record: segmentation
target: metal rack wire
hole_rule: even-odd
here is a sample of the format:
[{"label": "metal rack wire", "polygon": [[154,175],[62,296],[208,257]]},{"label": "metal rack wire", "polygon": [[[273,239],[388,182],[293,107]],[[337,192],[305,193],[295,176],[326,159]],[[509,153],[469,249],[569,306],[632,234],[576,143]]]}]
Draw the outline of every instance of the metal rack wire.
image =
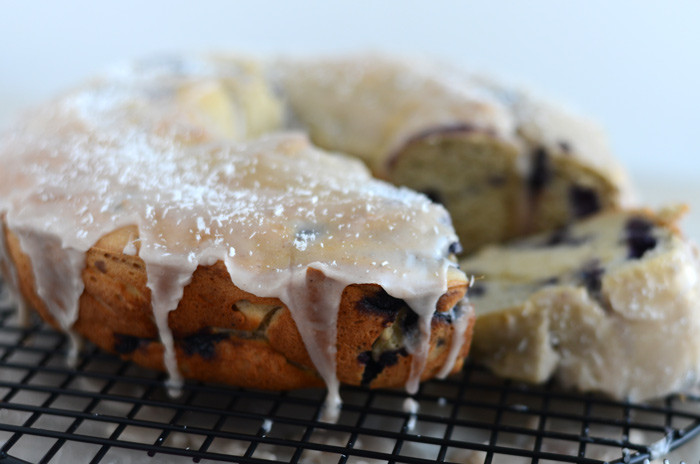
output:
[{"label": "metal rack wire", "polygon": [[0,460],[1,464],[80,462],[101,463],[116,462],[177,463],[181,462],[298,463],[396,463],[463,462],[492,464],[505,462],[543,464],[559,462],[586,464],[605,462],[639,463],[685,443],[700,431],[700,396],[672,396],[653,404],[636,404],[557,390],[553,385],[535,387],[499,380],[469,364],[460,375],[445,380],[426,382],[415,397],[421,407],[416,415],[407,414],[401,406],[407,396],[403,391],[343,388],[343,411],[337,424],[317,422],[325,393],[319,390],[274,393],[189,382],[178,399],[168,397],[163,387],[163,375],[140,368],[88,345],[74,368],[64,363],[68,345],[66,338],[35,319],[27,328],[17,325],[12,307],[0,305]]}]

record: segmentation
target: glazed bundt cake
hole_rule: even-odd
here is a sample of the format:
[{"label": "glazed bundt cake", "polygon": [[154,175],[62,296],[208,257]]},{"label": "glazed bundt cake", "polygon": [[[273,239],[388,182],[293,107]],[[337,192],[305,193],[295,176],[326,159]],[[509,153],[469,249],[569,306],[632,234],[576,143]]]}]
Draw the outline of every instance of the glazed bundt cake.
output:
[{"label": "glazed bundt cake", "polygon": [[[622,214],[637,214],[651,225],[661,244],[665,221],[647,213],[611,213],[631,199],[626,175],[610,154],[604,137],[595,125],[522,92],[442,66],[370,56],[331,59],[258,61],[227,56],[161,57],[124,65],[28,113],[0,139],[0,231],[0,266],[10,287],[52,324],[145,366],[167,370],[175,387],[182,376],[258,388],[285,389],[327,384],[330,402],[337,403],[337,383],[417,389],[419,381],[459,370],[469,349],[475,315],[465,297],[468,278],[457,266],[455,255],[534,232],[553,230],[533,243],[588,227],[601,228],[587,243],[605,242],[610,221]],[[565,356],[534,346],[547,330],[536,321],[551,318],[551,311],[518,317],[543,290],[556,293],[561,303],[573,295],[598,309],[607,327],[616,327],[606,307],[575,280],[581,269],[547,269],[549,282],[509,282],[511,247],[500,251],[485,251],[461,263],[468,272],[485,276],[471,295],[481,314],[476,356],[504,375],[538,381],[563,370]],[[516,328],[533,351],[507,351],[514,343],[498,323],[523,320]],[[615,391],[602,381],[571,380],[570,384],[622,394],[629,393],[634,374]],[[560,250],[564,261],[580,254],[574,246]],[[490,297],[517,294],[504,308]],[[568,225],[603,212],[602,218],[580,226]],[[597,259],[608,273],[608,262],[593,254],[581,267]],[[399,186],[372,179],[370,173]]]}]

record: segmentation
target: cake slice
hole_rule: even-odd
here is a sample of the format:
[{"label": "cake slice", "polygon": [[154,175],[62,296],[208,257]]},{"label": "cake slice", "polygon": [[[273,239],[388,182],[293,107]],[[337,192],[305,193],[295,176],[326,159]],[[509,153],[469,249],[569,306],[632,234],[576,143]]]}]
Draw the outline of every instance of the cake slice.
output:
[{"label": "cake slice", "polygon": [[625,211],[600,214],[575,225],[501,246],[492,246],[461,262],[462,269],[476,276],[478,282],[468,293],[478,315],[471,354],[474,360],[487,366],[498,375],[528,382],[543,382],[553,377],[565,386],[584,391],[600,391],[617,398],[643,400],[683,389],[695,381],[700,365],[700,308],[697,253],[695,247],[681,237],[675,223],[684,208],[674,208],[655,214],[648,211]]}]

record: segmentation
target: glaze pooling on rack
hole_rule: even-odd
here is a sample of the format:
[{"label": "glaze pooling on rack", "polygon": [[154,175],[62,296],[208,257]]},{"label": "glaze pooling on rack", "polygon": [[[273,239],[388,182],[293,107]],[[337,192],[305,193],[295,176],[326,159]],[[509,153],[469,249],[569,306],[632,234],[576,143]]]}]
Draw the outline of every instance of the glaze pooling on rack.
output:
[{"label": "glaze pooling on rack", "polygon": [[[271,95],[257,99],[272,108],[269,123],[254,114],[243,96],[260,91],[254,70],[232,65],[215,70],[224,77],[199,74],[206,66],[190,74],[149,71],[117,74],[111,79],[95,81],[30,114],[0,141],[0,160],[5,168],[0,175],[0,213],[6,214],[7,228],[17,235],[34,268],[38,293],[65,331],[76,321],[86,251],[107,233],[128,225],[138,225],[139,238],[128,251],[137,253],[145,263],[155,320],[165,349],[164,362],[172,380],[169,386],[176,390],[181,379],[174,356],[174,341],[167,321],[197,267],[223,261],[237,287],[259,296],[279,298],[289,309],[318,372],[329,388],[327,413],[334,416],[339,401],[335,362],[337,312],[343,289],[352,284],[377,283],[392,297],[404,299],[418,317],[422,335],[409,349],[415,354],[408,389],[415,392],[428,352],[430,322],[440,296],[446,292],[450,245],[457,240],[444,207],[431,203],[425,196],[372,179],[361,162],[318,150],[300,133],[281,133],[238,141],[240,135],[253,136],[258,128],[279,123]],[[246,86],[246,92],[230,92],[233,85]],[[457,355],[449,354],[450,369]]]}]

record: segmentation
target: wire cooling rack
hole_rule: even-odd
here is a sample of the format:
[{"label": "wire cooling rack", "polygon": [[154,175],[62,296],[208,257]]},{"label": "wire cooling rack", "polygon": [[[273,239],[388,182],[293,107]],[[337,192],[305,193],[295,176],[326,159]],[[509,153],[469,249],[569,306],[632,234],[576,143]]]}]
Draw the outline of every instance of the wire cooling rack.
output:
[{"label": "wire cooling rack", "polygon": [[654,404],[638,404],[560,391],[553,386],[533,387],[500,380],[469,364],[460,375],[441,381],[426,382],[415,397],[421,408],[416,415],[407,414],[401,406],[407,397],[403,391],[344,387],[342,415],[336,425],[317,421],[325,392],[318,390],[273,393],[188,382],[179,398],[169,398],[163,387],[163,375],[146,370],[87,345],[75,368],[68,367],[65,360],[69,345],[65,337],[35,319],[27,328],[17,324],[13,308],[0,304],[0,463],[178,463],[183,462],[294,463],[521,463],[640,463],[655,458],[689,440],[700,431],[700,396],[672,396]]}]

